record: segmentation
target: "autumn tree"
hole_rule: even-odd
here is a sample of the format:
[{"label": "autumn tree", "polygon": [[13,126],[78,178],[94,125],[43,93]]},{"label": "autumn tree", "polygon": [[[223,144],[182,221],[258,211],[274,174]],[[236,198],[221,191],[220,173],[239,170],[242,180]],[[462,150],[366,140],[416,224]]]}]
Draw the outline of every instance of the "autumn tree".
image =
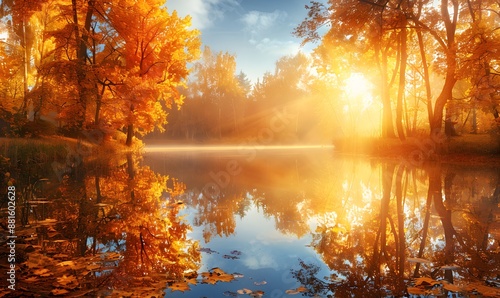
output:
[{"label": "autumn tree", "polygon": [[[329,1],[328,5],[316,2],[307,7],[309,16],[297,27],[295,34],[303,38],[305,42],[321,40],[322,45],[341,47],[355,45],[354,49],[359,53],[373,53],[374,60],[380,69],[381,85],[381,95],[383,106],[383,136],[393,136],[393,127],[390,86],[399,78],[396,106],[396,122],[399,137],[404,137],[402,112],[404,104],[408,61],[422,61],[417,68],[425,82],[426,97],[429,125],[432,135],[441,133],[443,121],[443,114],[449,100],[453,99],[453,92],[456,82],[460,78],[459,67],[465,64],[461,57],[470,57],[471,53],[467,48],[461,46],[467,39],[468,28],[478,27],[480,16],[484,14],[494,15],[495,11],[489,2],[482,6],[474,1],[461,2],[444,0],[439,2],[417,1]],[[442,77],[440,90],[435,100],[432,100],[429,70]],[[331,26],[324,36],[320,36],[319,29],[326,24]],[[418,47],[408,42],[411,35],[417,35]]]},{"label": "autumn tree", "polygon": [[[28,79],[24,79],[24,94],[22,103],[14,103],[22,110],[26,110],[27,102],[31,101],[30,105],[35,118],[55,112],[61,125],[75,132],[97,128],[104,130],[127,130],[127,143],[131,144],[135,132],[145,134],[156,128],[161,130],[166,123],[166,108],[170,108],[175,100],[181,105],[183,97],[177,91],[189,73],[187,63],[197,58],[200,44],[197,30],[190,30],[190,17],[179,18],[175,12],[169,13],[161,1],[112,1],[49,0],[45,1],[16,1],[2,5],[3,12],[11,17],[18,41],[19,47],[26,56],[25,63],[12,64],[8,68],[22,74],[23,67],[28,73]],[[18,86],[14,90],[10,87],[10,93],[14,92],[19,100],[22,89]],[[18,62],[21,55],[10,50]]]},{"label": "autumn tree", "polygon": [[116,112],[118,121],[122,121],[127,131],[126,145],[131,145],[135,133],[146,134],[156,128],[163,130],[163,125],[167,122],[166,113],[162,108],[162,101],[169,109],[174,101],[181,103],[183,99],[177,90],[189,73],[187,63],[197,58],[199,45],[198,30],[189,30],[190,22],[190,17],[182,19],[178,17],[176,12],[169,14],[163,6],[163,1],[145,0],[143,1],[120,1],[110,8],[107,14],[110,21],[122,40],[121,57],[121,72],[123,76],[123,84],[117,87],[117,96],[121,103],[121,107]]},{"label": "autumn tree", "polygon": [[310,128],[311,123],[307,123],[316,116],[312,113],[303,113],[305,109],[314,109],[314,104],[308,104],[306,99],[307,95],[310,91],[309,85],[311,80],[311,60],[304,54],[300,52],[294,55],[289,55],[281,57],[275,64],[275,68],[273,72],[267,72],[255,85],[252,91],[251,98],[254,105],[252,114],[246,116],[247,126],[255,126],[256,131],[269,125],[269,121],[280,111],[288,115],[283,127],[273,134],[274,139],[269,141],[277,142],[280,141],[296,141],[299,135],[306,134]]},{"label": "autumn tree", "polygon": [[[347,0],[345,1],[330,1],[328,6],[318,2],[311,2],[310,6],[305,5],[308,10],[308,18],[297,27],[294,34],[302,38],[305,42],[314,42],[320,40],[329,47],[347,48],[354,50],[359,59],[365,53],[371,53],[371,63],[376,64],[380,74],[379,79],[380,95],[383,106],[383,117],[382,135],[386,137],[395,137],[391,104],[390,89],[394,79],[390,77],[389,60],[395,51],[394,34],[387,33],[392,27],[393,12],[382,5],[370,5],[364,2]],[[317,30],[327,24],[332,27],[322,38]],[[370,56],[364,56],[365,60]]]},{"label": "autumn tree", "polygon": [[223,134],[227,136],[229,132],[234,135],[238,133],[239,123],[241,116],[241,106],[246,95],[236,72],[236,63],[235,56],[225,52],[213,53],[209,47],[205,47],[203,53],[201,61],[197,62],[194,67],[194,75],[196,79],[189,84],[192,99],[197,99],[200,104],[204,105],[216,116],[208,118],[210,122],[204,124],[211,128],[216,133],[218,138],[222,138]]},{"label": "autumn tree", "polygon": [[478,130],[478,125],[477,121],[476,110],[482,109],[489,114],[493,114],[495,119],[499,120],[498,102],[500,95],[498,92],[500,83],[500,72],[498,68],[499,53],[496,49],[500,46],[500,38],[496,24],[500,18],[500,12],[497,7],[495,11],[494,1],[467,1],[466,9],[469,9],[470,21],[470,26],[464,31],[463,46],[466,50],[465,53],[459,53],[463,62],[459,67],[459,72],[460,76],[469,82],[470,86],[468,94],[472,115],[472,129],[475,134]]},{"label": "autumn tree", "polygon": [[0,80],[2,80],[2,93],[3,101],[6,105],[3,109],[11,113],[16,114],[25,120],[28,115],[28,110],[33,108],[30,99],[30,85],[32,85],[35,67],[32,63],[32,57],[34,49],[35,34],[36,27],[32,20],[35,13],[42,5],[45,1],[40,0],[34,1],[3,1],[1,4],[0,17],[6,24],[0,27],[1,33],[7,38],[1,42],[2,44],[2,71]]}]

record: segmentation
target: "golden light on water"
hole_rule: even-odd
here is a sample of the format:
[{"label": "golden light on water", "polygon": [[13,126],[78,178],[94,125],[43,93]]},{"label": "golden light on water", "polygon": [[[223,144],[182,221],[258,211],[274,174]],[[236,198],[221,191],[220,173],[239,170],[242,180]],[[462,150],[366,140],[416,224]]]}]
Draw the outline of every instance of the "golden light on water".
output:
[{"label": "golden light on water", "polygon": [[153,146],[147,146],[144,148],[145,152],[206,152],[229,151],[242,151],[247,152],[250,150],[262,151],[279,150],[290,150],[313,149],[332,149],[335,147],[332,145],[266,145],[257,145],[253,146],[249,145],[218,145],[196,146],[188,145],[190,146],[178,145],[179,146],[174,145],[168,146],[157,145]]}]

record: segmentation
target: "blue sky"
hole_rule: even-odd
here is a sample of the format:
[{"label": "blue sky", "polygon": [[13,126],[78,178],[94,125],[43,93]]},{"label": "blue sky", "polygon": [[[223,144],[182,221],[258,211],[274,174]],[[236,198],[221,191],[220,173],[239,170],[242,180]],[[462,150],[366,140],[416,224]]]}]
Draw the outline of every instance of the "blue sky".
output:
[{"label": "blue sky", "polygon": [[267,71],[274,71],[275,62],[284,55],[296,54],[299,50],[308,54],[314,45],[300,46],[301,40],[292,35],[293,30],[306,16],[307,12],[304,6],[310,2],[306,0],[168,0],[166,4],[169,11],[176,10],[180,16],[191,15],[193,26],[201,31],[203,45],[208,45],[214,52],[225,51],[236,56],[238,72],[243,71],[254,82]]}]

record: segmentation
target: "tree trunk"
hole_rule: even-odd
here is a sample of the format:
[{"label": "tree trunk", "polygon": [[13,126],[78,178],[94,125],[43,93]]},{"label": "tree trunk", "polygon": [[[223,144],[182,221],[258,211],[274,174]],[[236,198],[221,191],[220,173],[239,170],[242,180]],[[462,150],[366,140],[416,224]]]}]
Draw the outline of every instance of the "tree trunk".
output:
[{"label": "tree trunk", "polygon": [[436,100],[433,118],[430,124],[431,131],[431,135],[441,134],[443,119],[443,111],[447,101],[451,99],[453,89],[457,80],[455,76],[457,61],[455,37],[456,25],[458,14],[458,9],[459,5],[457,1],[452,1],[454,12],[452,17],[449,15],[449,1],[445,0],[441,0],[441,17],[445,25],[446,31],[446,47],[445,51],[446,57],[446,73],[445,82],[441,91],[441,92]]},{"label": "tree trunk", "polygon": [[382,113],[382,137],[389,138],[394,138],[395,136],[394,128],[392,118],[392,112],[388,81],[387,62],[387,54],[382,52],[382,59],[380,67],[381,77],[381,93],[383,109]]},{"label": "tree trunk", "polygon": [[134,126],[133,124],[129,124],[127,128],[127,136],[125,144],[130,147],[131,146],[133,142],[134,132]]},{"label": "tree trunk", "polygon": [[433,120],[433,116],[432,97],[430,82],[429,72],[429,68],[426,61],[426,57],[425,48],[423,40],[422,33],[420,30],[417,30],[417,35],[422,64],[423,70],[423,78],[425,83],[426,91],[426,103],[428,115],[428,120],[430,124]]},{"label": "tree trunk", "polygon": [[408,56],[407,51],[407,41],[406,22],[406,18],[405,21],[402,26],[403,26],[400,33],[400,58],[399,81],[398,94],[396,108],[396,125],[398,133],[398,136],[401,141],[405,141],[405,136],[404,132],[402,115],[403,117],[403,101],[405,90],[406,78],[405,76],[406,72],[407,60]]},{"label": "tree trunk", "polygon": [[77,2],[76,0],[72,0],[72,8],[74,27],[74,32],[76,44],[76,54],[77,60],[75,70],[78,83],[78,102],[79,110],[76,116],[76,124],[79,129],[83,129],[86,116],[87,104],[87,98],[90,94],[88,87],[85,87],[85,66],[87,62],[87,51],[88,33],[90,29],[93,13],[94,0],[88,1],[87,11],[85,17],[85,22],[83,30],[80,32],[78,17]]}]

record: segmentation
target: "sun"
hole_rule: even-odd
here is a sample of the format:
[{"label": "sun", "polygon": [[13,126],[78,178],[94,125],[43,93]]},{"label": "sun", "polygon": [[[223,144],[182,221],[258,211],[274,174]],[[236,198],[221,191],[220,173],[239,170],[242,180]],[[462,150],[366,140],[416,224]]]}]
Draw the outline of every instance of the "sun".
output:
[{"label": "sun", "polygon": [[363,74],[359,73],[352,73],[351,75],[345,82],[344,90],[348,100],[351,104],[355,104],[360,106],[363,111],[369,108],[373,103],[373,94],[372,96],[373,85],[367,80]]}]

